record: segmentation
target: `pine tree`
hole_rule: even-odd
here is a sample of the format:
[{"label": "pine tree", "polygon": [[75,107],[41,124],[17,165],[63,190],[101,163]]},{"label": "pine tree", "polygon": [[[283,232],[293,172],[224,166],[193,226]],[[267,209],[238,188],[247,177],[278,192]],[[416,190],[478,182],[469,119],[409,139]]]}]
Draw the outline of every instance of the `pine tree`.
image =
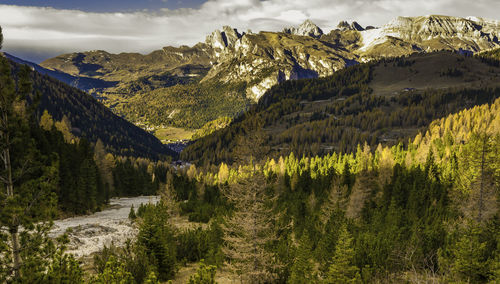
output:
[{"label": "pine tree", "polygon": [[53,253],[52,259],[49,267],[48,267],[46,275],[44,275],[42,282],[51,283],[84,283],[83,278],[83,271],[80,266],[80,264],[72,255],[64,253],[64,246],[59,247],[55,253]]},{"label": "pine tree", "polygon": [[340,234],[332,260],[332,263],[329,268],[326,278],[325,283],[360,283],[361,281],[359,270],[360,269],[353,264],[354,251],[352,241],[353,243],[353,239],[347,229],[347,226],[344,224],[340,229]]},{"label": "pine tree", "polygon": [[96,276],[90,283],[97,284],[107,284],[114,283],[127,284],[131,284],[135,283],[132,274],[126,270],[125,264],[119,261],[112,255],[107,262],[105,266],[104,271]]},{"label": "pine tree", "polygon": [[130,211],[128,217],[128,218],[133,221],[134,220],[135,220],[137,216],[136,216],[133,204],[132,205],[130,209]]},{"label": "pine tree", "polygon": [[146,284],[159,284],[160,282],[158,280],[156,275],[154,271],[150,271],[147,275],[147,277],[145,278],[143,283]]},{"label": "pine tree", "polygon": [[[481,241],[480,236],[480,228],[476,225],[472,224],[468,224],[464,231],[460,233],[456,241],[451,248],[451,254],[448,261],[451,261],[451,275],[456,279],[465,281],[469,283],[475,283],[484,281],[488,279],[491,262],[485,257],[487,252],[486,243]],[[441,258],[439,262],[446,263],[447,259]]]},{"label": "pine tree", "polygon": [[158,271],[158,280],[165,281],[174,277],[176,270],[176,243],[175,243],[173,230],[168,221],[169,217],[166,206],[161,203],[154,205],[147,205],[143,214],[140,215],[142,219],[139,228],[139,232],[137,238],[138,249],[144,251]]},{"label": "pine tree", "polygon": [[466,201],[462,208],[465,215],[476,220],[478,222],[483,222],[493,216],[498,212],[497,189],[500,183],[500,150],[500,135],[494,135],[484,132],[482,133],[473,133],[468,144],[464,148],[461,154],[460,165],[461,173],[458,177],[459,184],[464,192]]}]

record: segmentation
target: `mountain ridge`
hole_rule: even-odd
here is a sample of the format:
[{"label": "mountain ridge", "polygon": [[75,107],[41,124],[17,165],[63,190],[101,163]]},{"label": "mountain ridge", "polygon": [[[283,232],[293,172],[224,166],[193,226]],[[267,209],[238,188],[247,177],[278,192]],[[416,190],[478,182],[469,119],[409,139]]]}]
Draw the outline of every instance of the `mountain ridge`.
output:
[{"label": "mountain ridge", "polygon": [[[178,121],[186,121],[191,110],[188,105],[173,108],[163,107],[154,112],[163,117],[150,119],[146,112],[138,113],[130,103],[140,103],[152,106],[148,101],[148,93],[155,92],[155,96],[170,105],[174,105],[174,93],[182,92],[186,100],[198,100],[199,92],[192,92],[193,86],[204,82],[212,86],[220,84],[228,86],[218,93],[230,104],[236,91],[250,102],[257,102],[267,90],[283,81],[328,76],[339,70],[352,65],[384,57],[405,56],[415,53],[430,52],[442,50],[480,52],[500,47],[499,37],[500,27],[498,21],[471,17],[466,18],[430,15],[418,17],[398,17],[378,28],[370,26],[363,27],[356,22],[341,21],[337,27],[327,33],[308,19],[297,27],[286,28],[281,32],[240,32],[228,25],[208,35],[204,41],[191,47],[166,47],[146,55],[130,53],[112,54],[102,51],[96,51],[62,55],[42,62],[41,66],[47,69],[85,78],[116,82],[112,87],[86,89],[116,112],[138,125],[149,128],[160,128],[165,125],[179,125]],[[204,115],[195,123],[196,127],[222,116],[231,116],[244,110],[240,101],[238,110],[224,110]]]}]

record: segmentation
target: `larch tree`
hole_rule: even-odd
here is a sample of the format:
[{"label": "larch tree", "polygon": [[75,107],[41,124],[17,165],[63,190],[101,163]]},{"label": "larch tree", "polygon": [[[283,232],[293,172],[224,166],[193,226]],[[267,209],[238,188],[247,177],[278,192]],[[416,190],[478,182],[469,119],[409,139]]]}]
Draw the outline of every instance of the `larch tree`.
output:
[{"label": "larch tree", "polygon": [[465,215],[479,222],[487,220],[498,212],[498,203],[497,199],[500,182],[500,173],[498,170],[500,163],[500,135],[493,135],[486,132],[481,133],[473,133],[469,141],[465,146],[461,154],[460,164],[460,174],[458,177],[459,184],[465,196],[465,203],[462,208]]},{"label": "larch tree", "polygon": [[225,245],[223,250],[228,260],[228,267],[239,275],[241,282],[250,283],[266,283],[272,281],[275,277],[274,273],[275,263],[274,257],[264,246],[275,239],[272,219],[272,212],[268,205],[269,199],[266,195],[265,190],[267,185],[264,176],[254,172],[250,177],[242,179],[228,187],[225,191],[225,195],[234,206],[235,210],[225,221],[223,228],[225,233],[224,238]]}]

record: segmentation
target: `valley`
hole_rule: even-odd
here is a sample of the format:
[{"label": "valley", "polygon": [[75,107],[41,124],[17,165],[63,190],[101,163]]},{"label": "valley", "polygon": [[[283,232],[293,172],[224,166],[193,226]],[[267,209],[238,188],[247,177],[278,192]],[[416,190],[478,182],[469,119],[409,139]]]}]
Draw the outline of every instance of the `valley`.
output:
[{"label": "valley", "polygon": [[[397,17],[378,27],[343,21],[327,32],[310,20],[278,31],[243,32],[227,25],[207,35],[204,42],[162,48],[142,54],[133,52],[81,51],[63,54],[36,64],[3,52],[0,62],[0,283],[150,284],[171,283],[207,284],[222,283],[486,283],[500,282],[500,22],[483,18],[430,15],[414,17]],[[204,10],[221,23],[229,13],[274,4],[274,0],[248,2],[236,7],[224,0],[224,9],[214,14],[219,1],[209,1],[196,8],[77,13],[69,21],[65,13],[76,13],[52,7],[39,8],[47,14],[57,13],[56,22],[68,25],[76,16],[83,25],[87,17],[114,20],[112,34],[98,39],[133,40],[138,46],[152,40],[158,29],[184,26],[167,20],[171,17]],[[289,12],[267,18],[251,18],[261,24],[288,23]],[[118,27],[124,17],[135,24],[155,22],[134,35],[134,29]],[[70,27],[79,35],[62,42],[73,45],[78,38],[93,38],[80,27]],[[49,40],[59,33],[49,27]],[[4,38],[0,26],[0,49]]]}]

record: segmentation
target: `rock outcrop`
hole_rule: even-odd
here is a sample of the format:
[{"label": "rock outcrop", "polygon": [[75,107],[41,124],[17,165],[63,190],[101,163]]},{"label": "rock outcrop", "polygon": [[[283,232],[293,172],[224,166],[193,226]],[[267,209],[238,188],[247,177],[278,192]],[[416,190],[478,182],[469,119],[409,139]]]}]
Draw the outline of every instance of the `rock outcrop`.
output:
[{"label": "rock outcrop", "polygon": [[302,36],[308,36],[316,38],[322,37],[320,36],[323,35],[323,31],[315,24],[310,20],[306,20],[300,25],[298,27],[286,28],[282,31],[285,33]]}]

